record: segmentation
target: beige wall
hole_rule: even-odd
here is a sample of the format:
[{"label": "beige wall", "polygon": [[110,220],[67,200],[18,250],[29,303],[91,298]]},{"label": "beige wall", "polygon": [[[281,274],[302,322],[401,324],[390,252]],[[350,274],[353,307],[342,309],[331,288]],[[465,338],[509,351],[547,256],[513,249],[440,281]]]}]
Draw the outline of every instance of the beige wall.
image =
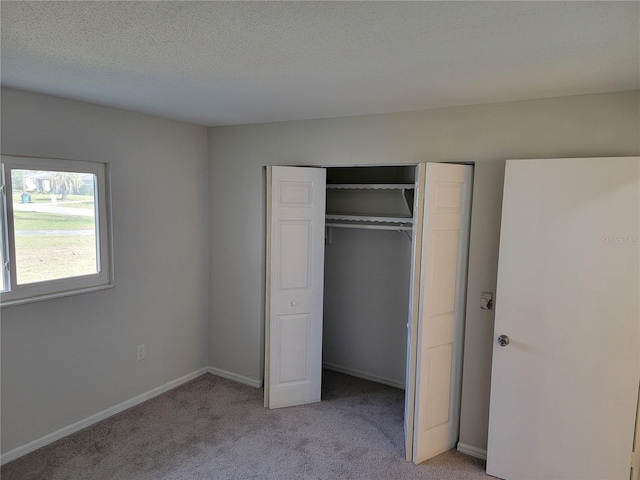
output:
[{"label": "beige wall", "polygon": [[475,162],[475,171],[470,251],[461,429],[460,442],[481,450],[486,448],[493,323],[493,312],[479,310],[480,291],[495,291],[502,192],[505,160],[512,158],[534,158],[639,155],[639,92],[609,94],[578,96],[369,116],[214,128],[209,129],[210,181],[210,362],[212,366],[254,379],[261,379],[263,374],[264,228],[264,165],[321,165],[438,162]]},{"label": "beige wall", "polygon": [[[2,309],[2,372],[2,451],[6,452],[206,366],[208,362],[208,172],[206,129],[129,112],[2,88],[2,153],[108,162],[111,167],[115,289]],[[146,359],[137,363],[135,353],[139,344],[146,344]]]}]

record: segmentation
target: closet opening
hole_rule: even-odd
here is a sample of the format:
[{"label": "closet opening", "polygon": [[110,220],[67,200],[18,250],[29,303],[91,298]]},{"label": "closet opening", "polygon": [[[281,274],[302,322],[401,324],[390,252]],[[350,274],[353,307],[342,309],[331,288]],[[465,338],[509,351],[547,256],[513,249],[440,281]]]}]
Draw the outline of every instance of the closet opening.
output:
[{"label": "closet opening", "polygon": [[323,368],[402,389],[405,388],[407,349],[407,329],[411,288],[411,266],[413,218],[416,166],[363,166],[359,167],[330,167],[326,169],[326,222],[324,266],[323,335]]}]

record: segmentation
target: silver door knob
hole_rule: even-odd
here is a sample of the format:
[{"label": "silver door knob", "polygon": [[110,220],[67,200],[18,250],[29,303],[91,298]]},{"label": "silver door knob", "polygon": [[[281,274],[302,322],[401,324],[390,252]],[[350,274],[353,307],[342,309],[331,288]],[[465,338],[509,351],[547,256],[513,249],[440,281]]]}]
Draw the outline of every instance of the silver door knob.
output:
[{"label": "silver door knob", "polygon": [[510,342],[510,340],[508,336],[506,335],[500,335],[498,338],[498,344],[503,347],[507,346]]},{"label": "silver door knob", "polygon": [[291,301],[290,305],[295,307],[297,304],[297,302],[295,301]]}]

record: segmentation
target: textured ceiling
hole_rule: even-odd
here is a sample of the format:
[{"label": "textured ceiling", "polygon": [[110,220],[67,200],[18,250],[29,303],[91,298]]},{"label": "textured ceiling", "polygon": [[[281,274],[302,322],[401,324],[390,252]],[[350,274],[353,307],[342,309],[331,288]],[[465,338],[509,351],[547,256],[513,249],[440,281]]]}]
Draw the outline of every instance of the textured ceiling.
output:
[{"label": "textured ceiling", "polygon": [[2,1],[0,8],[2,49],[1,85],[126,109],[203,125],[221,125],[357,115],[514,100],[638,89],[640,72],[639,2],[270,2],[62,2]]}]

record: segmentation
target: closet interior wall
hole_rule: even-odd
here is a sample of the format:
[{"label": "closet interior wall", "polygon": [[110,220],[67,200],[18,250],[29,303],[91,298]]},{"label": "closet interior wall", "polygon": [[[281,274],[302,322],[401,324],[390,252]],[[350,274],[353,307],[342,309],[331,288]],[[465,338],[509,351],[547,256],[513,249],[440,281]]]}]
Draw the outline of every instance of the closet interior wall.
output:
[{"label": "closet interior wall", "polygon": [[[323,364],[327,368],[401,388],[405,386],[408,311],[409,305],[412,236],[410,231],[357,228],[327,227],[325,249]],[[330,189],[333,184],[414,184],[416,166],[391,166],[387,167],[327,167],[327,213],[351,213],[343,210],[356,209],[372,214],[393,216],[397,212],[407,216],[412,215],[413,191],[368,190],[363,194],[358,190]]]}]

